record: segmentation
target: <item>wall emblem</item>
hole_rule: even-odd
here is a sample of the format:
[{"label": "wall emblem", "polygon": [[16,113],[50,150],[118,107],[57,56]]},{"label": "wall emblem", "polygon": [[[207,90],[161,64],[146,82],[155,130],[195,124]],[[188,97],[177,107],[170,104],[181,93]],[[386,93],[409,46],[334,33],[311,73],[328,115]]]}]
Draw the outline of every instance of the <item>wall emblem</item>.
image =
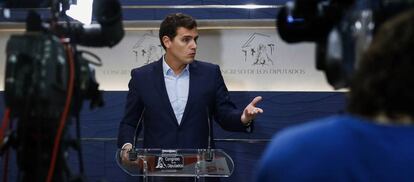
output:
[{"label": "wall emblem", "polygon": [[252,65],[256,65],[267,66],[272,65],[274,64],[274,60],[272,60],[272,55],[275,54],[275,45],[274,41],[271,36],[259,33],[255,33],[250,36],[250,37],[241,47],[244,57],[244,62],[250,63]]},{"label": "wall emblem", "polygon": [[145,64],[143,65],[148,64],[152,62],[157,61],[161,58],[164,53],[164,50],[162,46],[158,37],[151,34],[145,34],[136,42],[137,43],[133,46],[132,51],[135,57],[135,61],[138,62],[142,62]]}]

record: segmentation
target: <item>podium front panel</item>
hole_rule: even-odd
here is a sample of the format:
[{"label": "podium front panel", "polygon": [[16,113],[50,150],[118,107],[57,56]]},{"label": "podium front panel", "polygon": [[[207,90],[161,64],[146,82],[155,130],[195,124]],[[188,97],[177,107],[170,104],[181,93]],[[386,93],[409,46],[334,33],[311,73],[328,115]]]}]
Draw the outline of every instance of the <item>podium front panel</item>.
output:
[{"label": "podium front panel", "polygon": [[232,173],[234,169],[234,163],[230,156],[220,149],[176,149],[172,150],[154,149],[136,149],[129,152],[129,161],[121,161],[120,154],[121,150],[116,151],[116,160],[120,168],[130,175],[133,176],[159,176],[192,177],[229,177]]}]

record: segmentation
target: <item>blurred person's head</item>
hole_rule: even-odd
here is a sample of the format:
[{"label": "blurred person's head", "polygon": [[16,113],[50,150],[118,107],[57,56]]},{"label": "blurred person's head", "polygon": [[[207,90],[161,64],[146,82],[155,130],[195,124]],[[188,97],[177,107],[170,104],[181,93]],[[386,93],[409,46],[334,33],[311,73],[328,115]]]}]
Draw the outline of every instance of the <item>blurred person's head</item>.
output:
[{"label": "blurred person's head", "polygon": [[398,121],[408,117],[412,123],[414,116],[414,8],[391,19],[381,26],[368,50],[364,55],[356,72],[353,78],[350,89],[348,105],[348,110],[352,113],[374,119],[381,117],[385,117],[390,121]]}]

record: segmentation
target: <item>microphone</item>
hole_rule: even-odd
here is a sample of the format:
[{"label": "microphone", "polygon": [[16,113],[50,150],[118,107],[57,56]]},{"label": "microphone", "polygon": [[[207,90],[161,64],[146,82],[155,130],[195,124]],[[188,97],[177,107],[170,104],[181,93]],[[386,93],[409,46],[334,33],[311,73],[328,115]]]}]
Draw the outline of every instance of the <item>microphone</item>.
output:
[{"label": "microphone", "polygon": [[212,139],[211,134],[211,120],[209,110],[207,106],[207,112],[208,128],[208,144],[207,153],[205,157],[206,159],[206,161],[211,162],[213,159],[213,153],[211,147],[211,137]]},{"label": "microphone", "polygon": [[139,127],[139,126],[143,121],[143,117],[145,112],[145,108],[144,108],[141,114],[138,122],[135,129],[135,134],[133,139],[132,150],[128,151],[128,157],[129,161],[136,161],[137,159],[138,154],[137,156],[136,146],[136,142],[138,135],[137,136],[137,131]]}]

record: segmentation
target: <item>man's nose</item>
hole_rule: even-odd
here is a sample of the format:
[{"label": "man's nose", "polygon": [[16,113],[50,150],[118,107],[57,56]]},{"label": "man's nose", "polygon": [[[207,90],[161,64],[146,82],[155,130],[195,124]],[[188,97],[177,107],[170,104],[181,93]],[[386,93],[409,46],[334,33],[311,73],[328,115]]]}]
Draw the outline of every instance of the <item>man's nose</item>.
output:
[{"label": "man's nose", "polygon": [[197,42],[194,40],[192,40],[190,44],[190,48],[192,49],[196,49],[197,47]]}]

